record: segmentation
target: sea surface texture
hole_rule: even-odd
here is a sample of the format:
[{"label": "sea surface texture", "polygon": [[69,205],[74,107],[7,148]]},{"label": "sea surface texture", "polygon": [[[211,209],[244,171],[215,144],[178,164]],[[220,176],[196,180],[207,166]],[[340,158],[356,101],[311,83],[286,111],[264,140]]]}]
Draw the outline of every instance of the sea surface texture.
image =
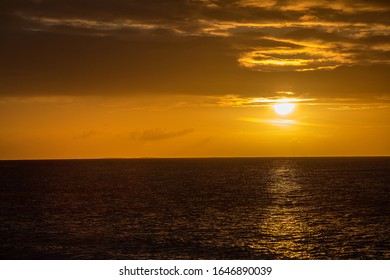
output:
[{"label": "sea surface texture", "polygon": [[198,159],[128,159],[80,160],[15,161],[0,161],[0,259],[390,259],[390,158],[378,158],[250,158]]}]

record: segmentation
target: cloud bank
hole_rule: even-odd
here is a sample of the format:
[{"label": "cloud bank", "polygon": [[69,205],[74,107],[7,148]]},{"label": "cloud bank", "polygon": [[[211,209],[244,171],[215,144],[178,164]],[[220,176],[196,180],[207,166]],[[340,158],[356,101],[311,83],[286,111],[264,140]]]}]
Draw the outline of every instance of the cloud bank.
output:
[{"label": "cloud bank", "polygon": [[380,96],[389,95],[390,85],[386,74],[390,69],[390,2],[382,0],[368,1],[339,0],[335,1],[251,0],[127,0],[52,0],[6,0],[0,2],[0,34],[3,42],[0,46],[0,95],[59,95],[164,94],[171,93],[224,95],[228,94],[266,96],[275,91],[288,90],[321,96],[368,95]]}]

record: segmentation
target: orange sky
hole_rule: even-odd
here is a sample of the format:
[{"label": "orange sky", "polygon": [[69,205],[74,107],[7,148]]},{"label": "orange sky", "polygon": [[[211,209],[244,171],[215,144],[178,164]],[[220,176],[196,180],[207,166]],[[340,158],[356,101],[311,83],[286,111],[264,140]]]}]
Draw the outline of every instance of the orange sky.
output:
[{"label": "orange sky", "polygon": [[[0,62],[0,159],[143,157],[283,156],[329,156],[390,155],[390,63],[390,3],[384,0],[366,1],[311,1],[203,0],[63,1],[37,1],[3,1],[0,5]],[[296,106],[292,113],[282,117],[274,112],[273,105],[286,97]]]}]

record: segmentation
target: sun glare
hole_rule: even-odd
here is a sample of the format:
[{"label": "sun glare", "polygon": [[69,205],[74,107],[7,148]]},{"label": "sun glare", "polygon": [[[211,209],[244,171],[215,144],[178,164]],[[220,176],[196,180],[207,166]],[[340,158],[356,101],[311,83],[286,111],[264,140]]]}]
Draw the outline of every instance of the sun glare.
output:
[{"label": "sun glare", "polygon": [[276,114],[283,116],[290,114],[295,108],[295,104],[284,102],[282,103],[277,103],[273,105],[273,108]]}]

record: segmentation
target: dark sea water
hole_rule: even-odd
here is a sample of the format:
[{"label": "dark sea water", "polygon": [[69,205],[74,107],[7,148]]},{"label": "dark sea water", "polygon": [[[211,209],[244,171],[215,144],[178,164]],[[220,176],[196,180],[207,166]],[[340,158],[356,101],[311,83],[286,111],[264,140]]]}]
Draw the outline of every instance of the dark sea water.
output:
[{"label": "dark sea water", "polygon": [[0,161],[0,259],[390,259],[390,158],[227,158],[223,159],[144,159],[21,161]]}]

